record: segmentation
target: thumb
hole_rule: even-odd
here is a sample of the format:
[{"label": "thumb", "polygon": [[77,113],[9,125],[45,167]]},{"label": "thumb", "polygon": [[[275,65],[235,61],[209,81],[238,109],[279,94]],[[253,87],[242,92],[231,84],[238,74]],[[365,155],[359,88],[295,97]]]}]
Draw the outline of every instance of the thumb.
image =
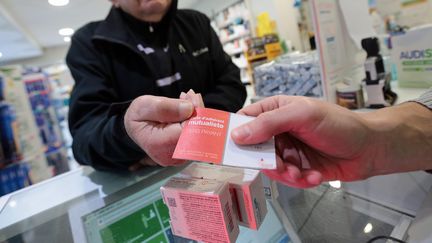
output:
[{"label": "thumb", "polygon": [[285,121],[278,120],[273,119],[275,115],[275,111],[269,111],[261,114],[255,119],[232,130],[231,135],[232,138],[235,143],[244,145],[251,144],[256,144],[264,142],[268,140],[272,137],[280,133],[284,133]]},{"label": "thumb", "polygon": [[325,113],[324,109],[320,107],[318,103],[305,102],[293,102],[287,104],[284,106],[276,109],[261,113],[257,118],[237,128],[233,129],[231,135],[234,142],[245,145],[250,144],[255,144],[264,142],[268,140],[273,136],[287,132],[289,132],[295,135],[303,134],[314,131],[324,118],[325,117]]}]

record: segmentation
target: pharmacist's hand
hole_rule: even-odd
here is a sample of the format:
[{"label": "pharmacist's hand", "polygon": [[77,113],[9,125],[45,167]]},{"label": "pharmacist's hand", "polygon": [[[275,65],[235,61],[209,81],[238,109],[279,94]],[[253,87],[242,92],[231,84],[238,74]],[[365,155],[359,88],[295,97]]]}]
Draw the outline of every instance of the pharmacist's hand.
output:
[{"label": "pharmacist's hand", "polygon": [[[178,165],[185,162],[182,160],[171,159],[182,129],[181,122],[189,118],[192,114],[194,109],[193,105],[190,101],[145,95],[137,98],[133,101],[126,112],[124,119],[124,123],[127,133],[136,144],[144,150],[151,160],[162,166]],[[133,170],[139,165],[133,165],[129,170]]]},{"label": "pharmacist's hand", "polygon": [[305,188],[318,185],[323,181],[335,180],[350,181],[368,178],[371,174],[377,149],[373,145],[371,137],[373,132],[368,126],[366,121],[358,114],[336,105],[309,98],[302,97],[274,96],[244,108],[238,113],[258,117],[254,120],[234,130],[231,135],[234,141],[239,144],[257,144],[276,136],[276,147],[279,170],[263,171],[266,175],[289,186]]}]

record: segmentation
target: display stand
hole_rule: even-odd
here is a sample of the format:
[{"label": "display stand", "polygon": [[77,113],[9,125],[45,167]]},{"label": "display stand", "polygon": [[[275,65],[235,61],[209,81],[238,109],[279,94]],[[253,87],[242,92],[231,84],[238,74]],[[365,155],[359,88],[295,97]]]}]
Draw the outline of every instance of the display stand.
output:
[{"label": "display stand", "polygon": [[53,175],[57,175],[65,172],[69,170],[67,154],[64,148],[64,144],[59,122],[57,114],[51,98],[53,91],[49,82],[47,75],[39,71],[32,72],[23,76],[23,81],[26,87],[28,96],[37,125],[45,148],[44,149],[49,165],[53,167]]},{"label": "display stand", "polygon": [[[52,89],[48,81],[48,77],[40,71],[28,71],[23,76],[24,70],[21,66],[8,66],[0,68],[1,79],[3,87],[2,94],[6,103],[13,107],[14,113],[16,117],[16,129],[13,133],[21,155],[19,158],[6,161],[7,165],[3,167],[0,173],[2,177],[3,194],[8,193],[22,188],[33,183],[37,183],[69,170],[68,157],[68,152],[62,137],[56,111],[51,98]],[[2,142],[9,142],[9,139],[2,138]],[[2,132],[8,131],[6,127],[2,127]]]},{"label": "display stand", "polygon": [[15,108],[18,124],[19,138],[22,150],[22,154],[29,166],[30,172],[30,179],[33,184],[52,177],[51,171],[44,154],[42,141],[39,135],[39,131],[32,113],[32,111],[21,75],[23,69],[19,66],[9,66],[7,67],[2,67],[0,71],[3,75],[5,84],[4,86],[5,100],[11,104]]},{"label": "display stand", "polygon": [[44,68],[44,73],[46,73],[48,77],[47,77],[51,90],[51,96],[52,106],[54,107],[63,140],[63,145],[62,149],[66,152],[67,159],[68,157],[69,167],[71,170],[76,168],[80,165],[75,161],[73,154],[72,147],[72,138],[71,134],[69,130],[68,119],[69,106],[70,94],[72,90],[74,83],[73,79],[69,70],[65,64],[54,64]]},{"label": "display stand", "polygon": [[[343,0],[310,0],[310,6],[315,32],[315,39],[320,59],[322,83],[324,97],[328,102],[336,103],[336,86],[340,83],[345,82],[351,84],[355,83],[359,84],[365,75],[363,64],[366,57],[365,53],[360,47],[360,43],[355,43],[351,37],[346,23],[352,20],[349,18],[357,18],[357,16],[344,15],[341,8],[341,4]],[[359,19],[355,19],[356,22],[368,22],[365,20]]]}]

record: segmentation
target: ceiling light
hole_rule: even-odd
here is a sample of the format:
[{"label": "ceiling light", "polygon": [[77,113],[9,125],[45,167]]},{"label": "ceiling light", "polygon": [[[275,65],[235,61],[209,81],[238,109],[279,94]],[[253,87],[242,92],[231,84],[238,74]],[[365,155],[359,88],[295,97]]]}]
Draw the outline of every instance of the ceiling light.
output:
[{"label": "ceiling light", "polygon": [[67,36],[66,36],[62,39],[66,42],[70,42],[71,41],[71,37]]},{"label": "ceiling light", "polygon": [[63,28],[59,30],[58,33],[62,36],[71,36],[74,32],[75,31],[71,28]]},{"label": "ceiling light", "polygon": [[373,227],[371,223],[370,223],[366,224],[366,225],[364,229],[364,233],[368,234],[369,233],[372,231]]},{"label": "ceiling light", "polygon": [[341,188],[341,182],[339,181],[330,181],[329,184],[330,186],[337,189]]},{"label": "ceiling light", "polygon": [[64,6],[68,4],[69,2],[69,0],[48,0],[48,3],[54,6]]},{"label": "ceiling light", "polygon": [[0,52],[0,58],[4,55],[2,54],[4,53]]}]

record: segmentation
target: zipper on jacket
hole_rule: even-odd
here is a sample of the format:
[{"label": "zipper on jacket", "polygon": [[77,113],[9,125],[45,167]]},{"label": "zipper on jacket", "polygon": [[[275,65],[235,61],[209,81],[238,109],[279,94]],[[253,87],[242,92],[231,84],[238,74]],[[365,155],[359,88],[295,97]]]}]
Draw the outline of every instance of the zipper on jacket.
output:
[{"label": "zipper on jacket", "polygon": [[[91,39],[97,39],[101,40],[118,44],[122,45],[126,47],[131,50],[137,54],[146,62],[147,62],[146,58],[144,56],[143,52],[137,49],[140,47],[136,47],[136,48],[125,42],[118,40],[98,35],[96,35]],[[167,52],[169,48],[169,44],[168,42],[166,49]],[[172,62],[174,62],[173,59]],[[175,68],[172,69],[175,70]],[[165,48],[164,49],[165,51]]]}]

